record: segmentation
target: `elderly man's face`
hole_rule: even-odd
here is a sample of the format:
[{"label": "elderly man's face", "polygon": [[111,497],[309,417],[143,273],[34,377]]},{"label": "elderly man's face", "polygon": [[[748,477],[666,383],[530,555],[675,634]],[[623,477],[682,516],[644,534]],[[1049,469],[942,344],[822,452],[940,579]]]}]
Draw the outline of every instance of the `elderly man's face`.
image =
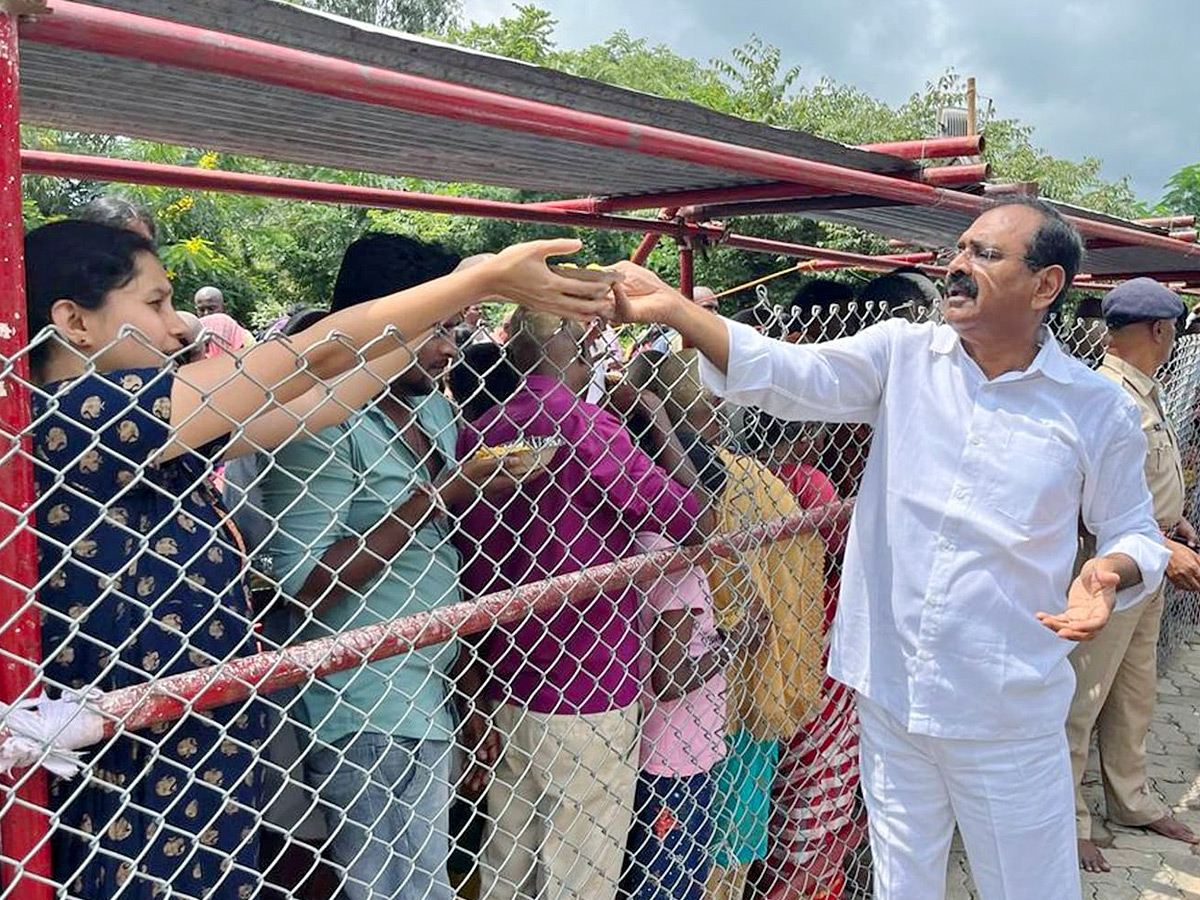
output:
[{"label": "elderly man's face", "polygon": [[197,315],[201,317],[226,312],[222,296],[215,294],[202,294],[195,299],[195,304]]},{"label": "elderly man's face", "polygon": [[693,297],[693,302],[705,309],[715,313],[718,312],[719,304],[714,291],[708,287],[698,286],[694,288]]},{"label": "elderly man's face", "polygon": [[945,297],[942,304],[945,321],[961,334],[983,334],[1010,331],[1013,326],[1041,320],[1042,309],[1036,306],[1043,270],[1033,271],[1025,261],[1030,243],[1042,222],[1041,213],[1029,207],[1013,205],[989,210],[978,217],[961,237],[958,246],[958,253],[950,263]]}]

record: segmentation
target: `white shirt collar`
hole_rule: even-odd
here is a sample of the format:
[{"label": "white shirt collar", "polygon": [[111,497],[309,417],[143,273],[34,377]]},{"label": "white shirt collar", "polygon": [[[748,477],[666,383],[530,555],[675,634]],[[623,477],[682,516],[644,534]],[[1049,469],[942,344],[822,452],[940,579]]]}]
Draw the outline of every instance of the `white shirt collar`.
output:
[{"label": "white shirt collar", "polygon": [[[1024,377],[1037,372],[1053,380],[1063,384],[1074,383],[1076,374],[1070,358],[1063,351],[1048,327],[1042,324],[1039,333],[1039,351],[1030,365],[1024,372],[1012,374],[1018,377]],[[930,345],[931,352],[946,354],[961,346],[961,340],[958,334],[950,325],[942,324],[937,327]]]}]

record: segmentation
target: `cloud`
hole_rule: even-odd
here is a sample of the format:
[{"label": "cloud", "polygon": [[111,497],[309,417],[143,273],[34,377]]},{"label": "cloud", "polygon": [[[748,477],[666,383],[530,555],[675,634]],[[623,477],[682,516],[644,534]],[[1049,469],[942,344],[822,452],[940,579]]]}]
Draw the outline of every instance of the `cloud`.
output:
[{"label": "cloud", "polygon": [[[898,0],[848,3],[843,0],[816,0],[786,4],[773,0],[655,0],[651,16],[645,0],[533,0],[552,11],[560,23],[556,34],[561,45],[575,47],[596,43],[619,28],[702,60],[724,55],[755,33],[782,48],[785,64],[800,64],[805,84],[826,76],[854,85],[890,103],[898,104],[949,68],[977,78],[980,94],[994,101],[997,114],[1034,126],[1034,140],[1052,154],[1077,160],[1089,155],[1102,158],[1105,178],[1129,175],[1140,197],[1154,202],[1168,177],[1182,166],[1200,162],[1200,125],[1196,123],[1197,93],[1194,74],[1200,61],[1200,4],[1192,0],[1011,0],[1004,3]],[[506,0],[464,0],[466,18],[489,21],[506,12]]]}]

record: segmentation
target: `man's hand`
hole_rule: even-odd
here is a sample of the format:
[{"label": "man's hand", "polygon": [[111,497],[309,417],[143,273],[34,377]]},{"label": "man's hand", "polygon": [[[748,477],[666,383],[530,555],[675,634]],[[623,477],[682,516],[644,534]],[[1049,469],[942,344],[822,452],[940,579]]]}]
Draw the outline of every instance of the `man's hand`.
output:
[{"label": "man's hand", "polygon": [[689,305],[687,299],[678,291],[667,284],[653,272],[627,260],[622,260],[612,266],[607,267],[605,271],[617,273],[621,280],[614,288],[616,321],[620,323],[669,323],[673,322],[672,313],[681,307]]},{"label": "man's hand", "polygon": [[463,787],[469,795],[480,796],[485,792],[496,763],[499,759],[502,747],[501,734],[483,713],[473,710],[466,715],[462,724],[461,742],[471,757],[463,778]]},{"label": "man's hand", "polygon": [[502,457],[472,458],[467,460],[444,481],[439,488],[444,504],[449,508],[462,509],[480,496],[491,499],[510,494],[521,481],[533,471],[537,463],[536,454],[529,452],[506,454]]},{"label": "man's hand", "polygon": [[1186,518],[1182,518],[1177,524],[1175,528],[1175,533],[1185,542],[1194,546],[1200,543],[1200,537],[1194,527]]},{"label": "man's hand", "polygon": [[1066,610],[1061,614],[1053,615],[1041,611],[1036,614],[1039,621],[1065,640],[1085,641],[1094,639],[1107,622],[1115,604],[1120,575],[1106,558],[1096,558],[1087,561],[1069,589]]},{"label": "man's hand", "polygon": [[763,598],[756,590],[751,597],[742,616],[729,632],[729,638],[735,652],[743,652],[757,650],[771,626],[771,615]]},{"label": "man's hand", "polygon": [[1200,591],[1200,555],[1187,546],[1174,540],[1166,539],[1165,544],[1171,554],[1166,571],[1166,578],[1177,588],[1188,591]]},{"label": "man's hand", "polygon": [[621,276],[615,272],[547,266],[547,258],[577,253],[582,243],[576,239],[536,240],[511,246],[477,266],[487,283],[487,292],[536,310],[553,313],[566,318],[583,321],[599,318],[611,318],[613,314],[611,287]]}]

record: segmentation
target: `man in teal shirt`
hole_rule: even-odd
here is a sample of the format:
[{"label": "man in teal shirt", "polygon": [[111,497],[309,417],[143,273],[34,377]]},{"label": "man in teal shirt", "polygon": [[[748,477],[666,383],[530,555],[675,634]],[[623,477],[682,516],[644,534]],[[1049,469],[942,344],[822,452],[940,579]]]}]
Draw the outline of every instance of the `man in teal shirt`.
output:
[{"label": "man in teal shirt", "polygon": [[[272,548],[283,590],[302,612],[301,641],[459,602],[459,560],[444,509],[467,503],[490,474],[489,494],[506,481],[495,460],[458,466],[455,455],[457,432],[453,407],[435,388],[435,382],[456,354],[452,321],[417,339],[417,362],[346,423],[281,448],[264,484],[264,504],[279,526]],[[449,641],[316,679],[301,693],[295,712],[316,739],[306,761],[306,774],[319,797],[332,833],[329,855],[345,871],[342,895],[350,900],[450,900],[454,895],[447,878],[449,773],[455,727],[447,700],[450,672],[459,648]],[[341,266],[333,303],[335,310],[420,283],[450,272],[458,260],[440,248],[397,235],[371,234],[350,246]]]}]

